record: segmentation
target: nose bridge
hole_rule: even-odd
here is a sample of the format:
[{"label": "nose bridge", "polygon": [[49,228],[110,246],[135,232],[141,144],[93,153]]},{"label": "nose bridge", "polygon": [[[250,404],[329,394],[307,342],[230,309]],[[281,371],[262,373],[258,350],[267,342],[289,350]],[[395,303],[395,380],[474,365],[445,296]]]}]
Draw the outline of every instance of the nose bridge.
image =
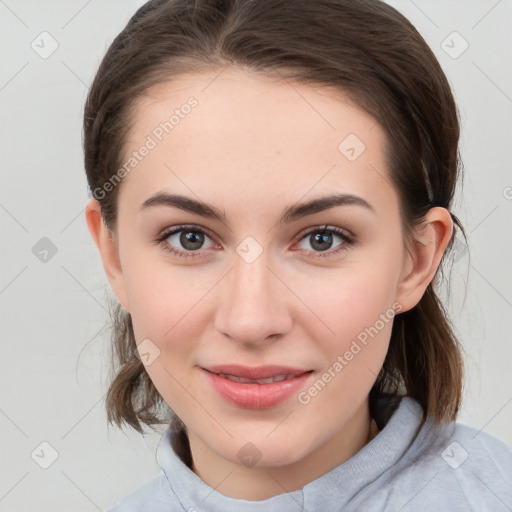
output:
[{"label": "nose bridge", "polygon": [[233,259],[233,269],[226,278],[222,288],[220,302],[216,314],[216,326],[219,331],[241,342],[252,343],[264,340],[272,335],[283,333],[289,326],[289,316],[284,306],[286,299],[282,285],[270,269],[270,259],[267,251],[260,250],[258,255],[254,252],[258,249],[249,241],[248,245],[240,244]]},{"label": "nose bridge", "polygon": [[[255,261],[248,260],[241,256],[235,259],[234,264],[234,270],[232,278],[233,282],[233,286],[237,293],[241,295],[246,295],[248,300],[259,299],[264,299],[269,290],[268,289],[271,285],[269,276],[273,276],[268,267],[269,263],[267,253],[263,253],[253,260]],[[261,300],[262,304],[266,301]],[[237,297],[240,299],[244,297]]]}]

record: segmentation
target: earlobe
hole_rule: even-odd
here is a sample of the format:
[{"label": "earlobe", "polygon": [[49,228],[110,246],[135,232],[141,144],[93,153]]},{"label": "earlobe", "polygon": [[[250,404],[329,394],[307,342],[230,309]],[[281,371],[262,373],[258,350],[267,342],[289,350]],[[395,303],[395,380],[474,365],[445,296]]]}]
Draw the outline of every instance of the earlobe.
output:
[{"label": "earlobe", "polygon": [[407,255],[407,259],[398,289],[397,300],[402,306],[402,312],[412,309],[421,299],[427,287],[434,278],[444,253],[453,235],[453,223],[449,210],[439,207],[435,207],[430,209],[426,216],[424,224],[420,227]]},{"label": "earlobe", "polygon": [[85,210],[86,221],[89,231],[100,254],[105,272],[113,291],[122,307],[129,313],[129,306],[125,286],[124,277],[119,257],[118,248],[115,239],[113,235],[104,223],[101,213],[101,207],[99,203],[96,199],[90,199],[87,204]]}]

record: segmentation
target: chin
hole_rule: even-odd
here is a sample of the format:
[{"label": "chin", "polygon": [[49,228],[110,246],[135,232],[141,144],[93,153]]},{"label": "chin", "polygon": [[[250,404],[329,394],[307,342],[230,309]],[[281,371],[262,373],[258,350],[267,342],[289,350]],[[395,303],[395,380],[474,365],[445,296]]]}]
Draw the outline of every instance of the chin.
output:
[{"label": "chin", "polygon": [[217,446],[218,450],[218,455],[235,464],[256,468],[269,467],[279,467],[293,464],[309,454],[306,448],[303,438],[299,443],[287,435],[277,436],[271,440],[267,433],[263,433],[258,436],[252,435],[235,436],[235,439],[228,441],[228,446]]}]

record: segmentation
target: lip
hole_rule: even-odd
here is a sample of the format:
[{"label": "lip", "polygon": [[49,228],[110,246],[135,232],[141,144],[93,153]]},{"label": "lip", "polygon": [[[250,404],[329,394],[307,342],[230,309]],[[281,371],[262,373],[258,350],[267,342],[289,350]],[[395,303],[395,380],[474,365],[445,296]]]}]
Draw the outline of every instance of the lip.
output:
[{"label": "lip", "polygon": [[[283,366],[246,367],[237,365],[221,365],[201,369],[212,386],[221,397],[232,404],[249,409],[266,409],[276,406],[299,392],[299,391],[312,376],[314,370],[292,368]],[[269,383],[247,383],[234,381],[220,375],[219,373],[232,375],[238,377],[250,379],[264,379],[284,375],[295,376],[285,380]]]}]

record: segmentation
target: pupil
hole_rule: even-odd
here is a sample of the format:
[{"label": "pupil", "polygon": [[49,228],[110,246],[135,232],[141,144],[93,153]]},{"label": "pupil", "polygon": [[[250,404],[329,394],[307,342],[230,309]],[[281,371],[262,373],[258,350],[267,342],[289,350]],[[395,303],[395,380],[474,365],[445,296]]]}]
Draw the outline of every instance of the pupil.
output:
[{"label": "pupil", "polygon": [[324,250],[329,248],[322,244],[323,243],[329,245],[332,243],[330,239],[332,235],[330,234],[317,234],[315,235],[314,236],[314,243],[312,243],[313,248],[318,242],[319,246],[320,247],[315,247],[320,250]]},{"label": "pupil", "polygon": [[200,248],[203,242],[201,234],[194,232],[191,231],[182,233],[180,242],[182,243],[185,248],[190,249],[195,249]]}]

